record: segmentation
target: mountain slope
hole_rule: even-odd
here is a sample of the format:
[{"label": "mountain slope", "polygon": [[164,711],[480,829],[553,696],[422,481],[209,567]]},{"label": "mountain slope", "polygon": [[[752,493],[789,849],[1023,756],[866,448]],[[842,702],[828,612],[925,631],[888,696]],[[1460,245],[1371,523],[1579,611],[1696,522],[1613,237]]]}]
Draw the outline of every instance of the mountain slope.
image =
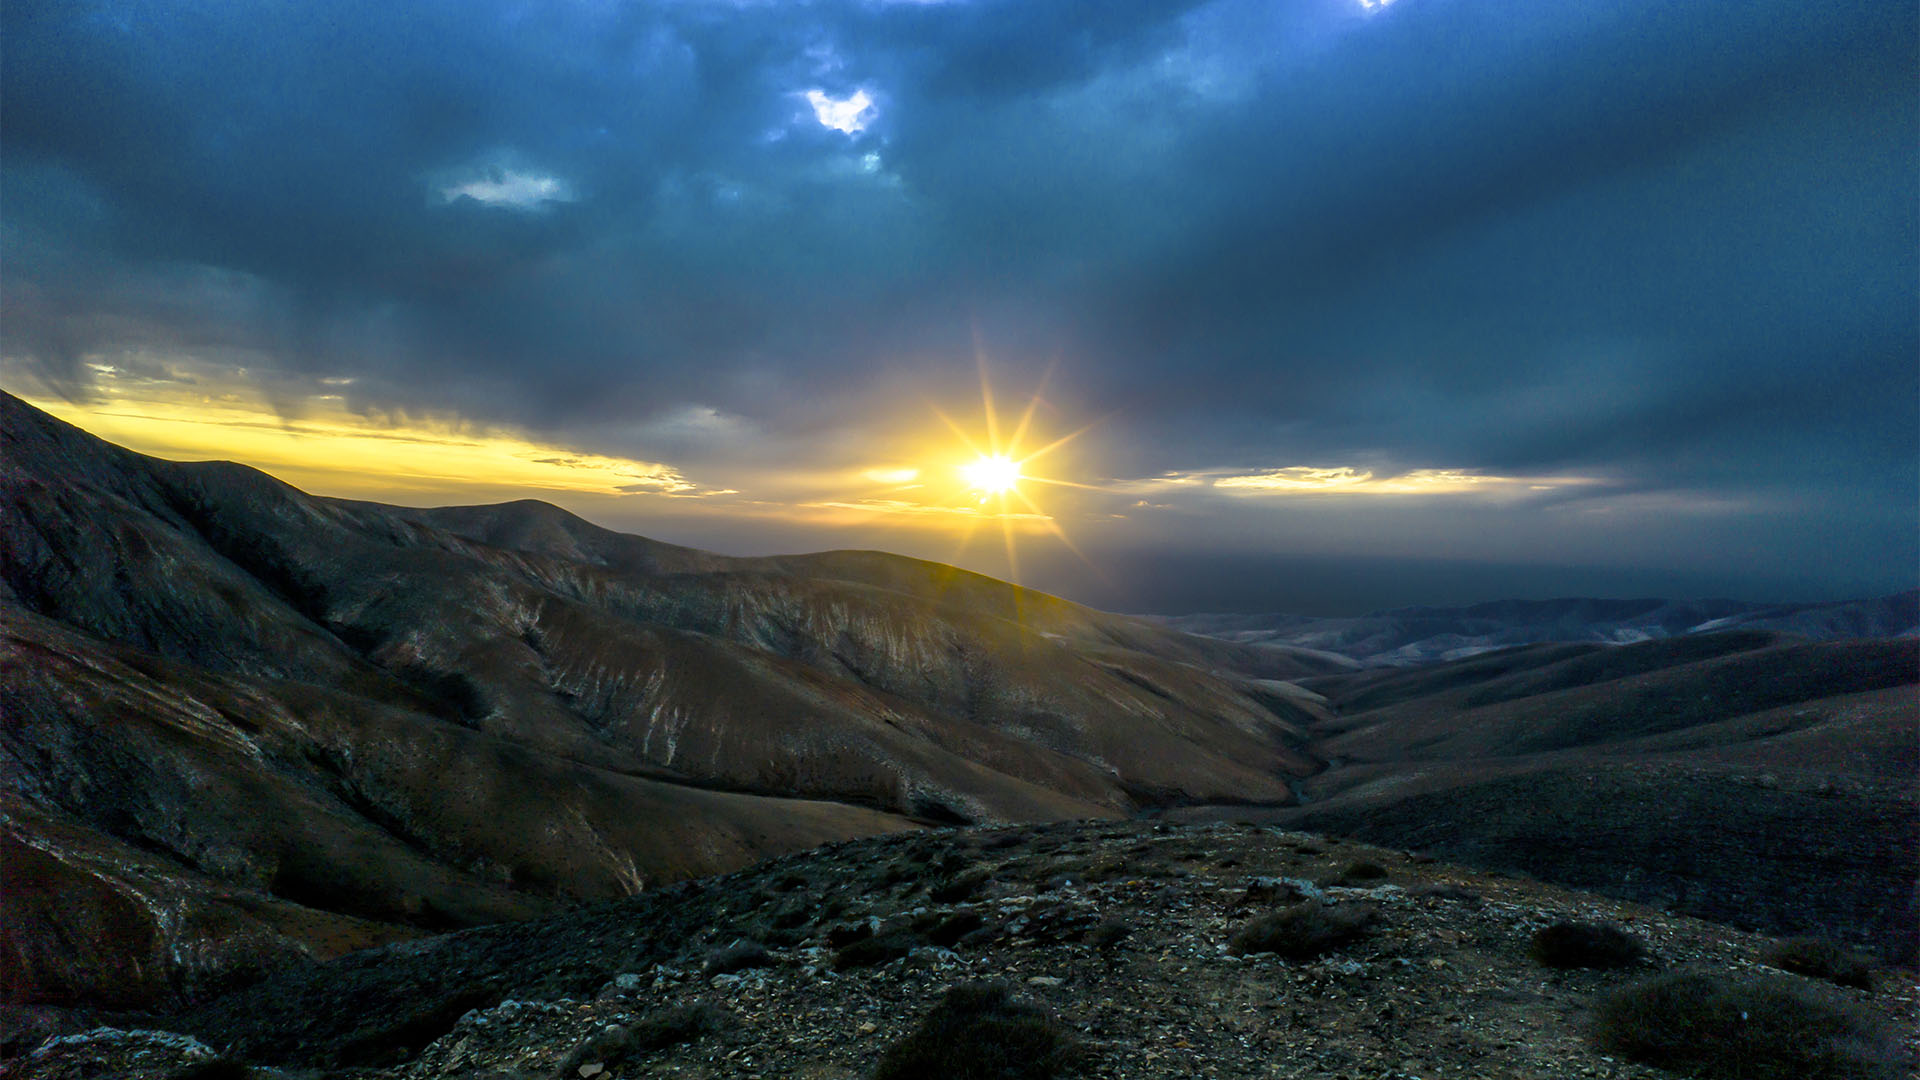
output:
[{"label": "mountain slope", "polygon": [[185,994],[277,957],[329,954],[346,924],[359,941],[519,916],[572,899],[616,895],[835,839],[938,823],[1108,817],[1167,802],[1288,802],[1291,780],[1319,769],[1301,726],[1313,716],[1257,680],[1347,670],[1351,663],[1290,650],[1208,641],[933,564],[867,552],[736,560],[605,531],[541,503],[423,511],[313,497],[238,464],[164,462],[116,448],[0,394],[0,774],[17,851],[32,848],[39,878],[82,883],[104,900],[8,928],[10,984],[29,997],[110,993],[54,971],[90,934],[140,942],[139,955],[190,956],[202,944],[128,876],[137,849],[140,880],[171,880],[192,911],[265,910],[253,956],[164,963],[129,983],[156,994]]},{"label": "mountain slope", "polygon": [[1509,870],[1775,933],[1815,933],[1871,945],[1891,959],[1920,956],[1920,799],[1912,786],[1920,765],[1920,640],[1807,641],[1761,630],[1662,639],[1623,647],[1555,643],[1508,650],[1420,669],[1384,669],[1306,681],[1336,712],[1309,726],[1330,768],[1300,784],[1303,804],[1256,816]]}]

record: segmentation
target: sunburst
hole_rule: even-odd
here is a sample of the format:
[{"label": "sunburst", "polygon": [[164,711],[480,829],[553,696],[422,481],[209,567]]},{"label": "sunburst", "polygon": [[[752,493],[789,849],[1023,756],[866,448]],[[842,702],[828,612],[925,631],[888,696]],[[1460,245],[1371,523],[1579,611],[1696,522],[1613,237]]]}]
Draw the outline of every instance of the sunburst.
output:
[{"label": "sunburst", "polygon": [[1016,521],[1037,521],[1084,562],[1086,558],[1058,524],[1022,486],[1027,483],[1093,489],[1088,485],[1031,472],[1033,464],[1061,449],[1096,425],[1091,423],[1031,450],[1026,449],[1053,370],[1050,366],[1026,404],[1009,437],[1002,439],[999,414],[985,357],[978,354],[985,439],[978,440],[937,406],[932,411],[958,438],[973,458],[955,467],[962,482],[987,514],[968,514],[961,543],[964,549],[982,517],[997,517],[1001,524],[1011,580],[1018,581],[1018,560],[1015,538]]}]

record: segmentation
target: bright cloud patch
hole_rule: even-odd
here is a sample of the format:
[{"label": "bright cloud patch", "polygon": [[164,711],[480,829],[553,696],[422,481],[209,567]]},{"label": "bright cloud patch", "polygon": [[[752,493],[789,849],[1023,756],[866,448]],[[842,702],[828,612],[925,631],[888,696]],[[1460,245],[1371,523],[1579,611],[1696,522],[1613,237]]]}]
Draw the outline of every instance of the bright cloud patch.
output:
[{"label": "bright cloud patch", "polygon": [[1239,494],[1277,494],[1439,495],[1472,492],[1544,492],[1567,486],[1591,485],[1599,481],[1583,477],[1508,477],[1455,469],[1418,469],[1391,476],[1377,477],[1372,471],[1347,467],[1290,466],[1249,474],[1216,476],[1211,486]]},{"label": "bright cloud patch", "polygon": [[97,364],[96,398],[84,404],[31,395],[24,400],[89,431],[142,452],[182,460],[226,459],[247,463],[314,493],[420,504],[497,501],[534,491],[556,495],[626,497],[641,494],[691,499],[736,493],[700,486],[669,464],[581,452],[541,441],[526,433],[428,417],[366,415],[348,409],[339,394],[315,394],[282,403],[298,406],[295,416],[274,410],[244,371],[199,368],[163,378],[147,378]]},{"label": "bright cloud patch", "polygon": [[452,202],[462,198],[472,199],[486,205],[526,211],[541,209],[551,203],[574,201],[575,197],[569,185],[558,177],[514,170],[492,170],[487,175],[440,187],[439,192],[444,201]]},{"label": "bright cloud patch", "polygon": [[851,135],[864,130],[872,118],[874,103],[870,95],[863,89],[857,90],[847,98],[841,99],[832,98],[820,89],[807,90],[805,95],[820,125]]}]

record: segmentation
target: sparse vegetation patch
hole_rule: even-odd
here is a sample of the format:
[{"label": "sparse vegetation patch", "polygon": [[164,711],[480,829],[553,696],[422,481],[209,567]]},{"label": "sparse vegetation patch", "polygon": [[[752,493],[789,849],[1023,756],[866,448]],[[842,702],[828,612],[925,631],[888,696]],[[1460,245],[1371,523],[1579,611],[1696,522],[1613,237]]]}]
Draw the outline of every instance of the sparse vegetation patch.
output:
[{"label": "sparse vegetation patch", "polygon": [[874,1080],[1043,1080],[1067,1074],[1084,1056],[1067,1031],[1042,1010],[1013,998],[1006,985],[996,983],[974,983],[951,988],[913,1031],[889,1047],[873,1075]]},{"label": "sparse vegetation patch", "polygon": [[757,942],[742,939],[715,951],[708,956],[702,968],[703,974],[710,976],[732,973],[753,968],[770,966],[774,961],[767,949]]},{"label": "sparse vegetation patch", "polygon": [[909,932],[899,931],[862,939],[839,949],[832,960],[835,970],[848,970],[878,966],[906,956],[923,941]]},{"label": "sparse vegetation patch", "polygon": [[1648,955],[1643,941],[1621,928],[1607,924],[1586,922],[1562,922],[1544,928],[1533,935],[1529,952],[1535,961],[1546,967],[1604,969],[1624,967],[1638,963]]},{"label": "sparse vegetation patch", "polygon": [[1369,861],[1356,861],[1347,865],[1332,880],[1331,884],[1344,887],[1368,887],[1384,883],[1389,877],[1388,869],[1378,863]]},{"label": "sparse vegetation patch", "polygon": [[1873,964],[1871,960],[1827,940],[1809,937],[1799,937],[1781,941],[1763,956],[1764,963],[1792,973],[1825,980],[1840,985],[1868,991],[1873,989]]},{"label": "sparse vegetation patch", "polygon": [[1287,959],[1307,960],[1363,938],[1372,932],[1380,918],[1378,910],[1368,905],[1330,905],[1315,901],[1306,901],[1254,919],[1235,933],[1230,942],[1231,951],[1240,954],[1272,953]]},{"label": "sparse vegetation patch", "polygon": [[1897,1053],[1892,1044],[1864,1015],[1782,980],[1740,981],[1705,973],[1679,973],[1632,983],[1600,999],[1593,1036],[1599,1047],[1657,1066],[1725,1080],[1877,1080],[1897,1076]]}]

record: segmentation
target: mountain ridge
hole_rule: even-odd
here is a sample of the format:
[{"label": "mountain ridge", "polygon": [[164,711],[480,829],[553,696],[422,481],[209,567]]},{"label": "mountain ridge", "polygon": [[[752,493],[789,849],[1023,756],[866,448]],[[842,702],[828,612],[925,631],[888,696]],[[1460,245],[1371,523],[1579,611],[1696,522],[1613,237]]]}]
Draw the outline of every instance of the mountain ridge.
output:
[{"label": "mountain ridge", "polygon": [[[341,943],[298,930],[329,915],[374,922],[387,937],[511,917],[721,871],[832,839],[952,823],[1111,817],[1169,801],[1288,801],[1291,780],[1321,767],[1300,745],[1306,716],[1253,680],[1343,670],[1345,661],[1197,638],[935,564],[856,552],[741,561],[609,532],[543,503],[426,511],[312,496],[241,464],[168,462],[133,454],[0,394],[0,781],[11,800],[9,890],[70,890],[109,898],[87,910],[45,909],[46,924],[8,927],[0,954],[13,993],[195,995],[272,958],[333,956]],[[120,940],[140,961],[124,987],[73,985],[78,965],[58,941]],[[291,903],[318,915],[247,923],[260,948],[251,960],[200,948],[197,927]],[[191,917],[167,916],[129,883],[127,844],[142,852],[139,875],[172,875]]]}]

